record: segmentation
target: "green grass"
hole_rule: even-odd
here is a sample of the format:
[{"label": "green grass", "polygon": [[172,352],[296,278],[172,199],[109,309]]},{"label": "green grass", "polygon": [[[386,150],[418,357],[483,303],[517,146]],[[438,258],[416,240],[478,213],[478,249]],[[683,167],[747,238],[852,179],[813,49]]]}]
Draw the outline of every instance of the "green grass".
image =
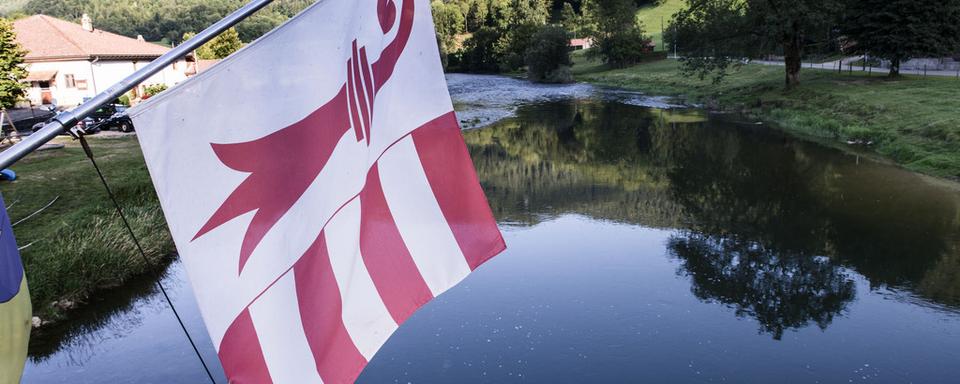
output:
[{"label": "green grass", "polygon": [[[827,70],[804,69],[801,75],[803,85],[792,91],[784,91],[784,68],[776,66],[747,65],[734,72],[719,84],[680,75],[676,61],[670,60],[644,64],[620,70],[608,70],[579,56],[575,56],[574,75],[581,81],[638,90],[649,94],[681,96],[689,102],[702,104],[709,108],[741,111],[773,124],[796,135],[816,139],[845,149],[873,152],[915,171],[953,179],[960,178],[960,99],[960,80],[953,78],[925,78],[908,76],[893,81],[875,73],[871,78],[862,73],[840,74]],[[849,141],[873,142],[867,147],[847,145]]]},{"label": "green grass", "polygon": [[675,13],[685,6],[685,0],[662,0],[657,6],[646,6],[639,9],[637,16],[638,20],[642,23],[646,34],[650,35],[653,40],[657,45],[656,51],[663,49],[661,28],[667,28],[672,17]]},{"label": "green grass", "polygon": [[38,210],[58,196],[56,203],[41,213],[13,228],[19,246],[28,246],[22,252],[35,314],[45,320],[56,320],[62,316],[62,310],[51,303],[58,301],[82,302],[98,289],[117,286],[142,274],[153,271],[166,263],[174,248],[138,145],[134,137],[100,138],[94,136],[89,140],[97,159],[150,259],[149,265],[141,258],[117,215],[92,167],[77,144],[62,138],[57,140],[68,145],[65,149],[36,152],[12,167],[20,177],[15,182],[0,182],[0,188],[9,210],[10,219],[15,222]]}]

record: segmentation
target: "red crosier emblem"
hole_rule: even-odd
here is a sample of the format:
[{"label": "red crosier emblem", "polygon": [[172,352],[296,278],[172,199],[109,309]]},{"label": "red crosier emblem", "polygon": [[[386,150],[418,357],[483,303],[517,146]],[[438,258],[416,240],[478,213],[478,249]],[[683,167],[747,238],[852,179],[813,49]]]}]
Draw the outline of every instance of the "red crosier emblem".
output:
[{"label": "red crosier emblem", "polygon": [[[195,235],[193,241],[240,215],[256,210],[242,241],[239,262],[240,273],[254,250],[268,232],[304,193],[325,166],[339,140],[352,126],[358,142],[365,140],[369,146],[373,106],[378,92],[391,77],[398,59],[409,39],[414,21],[414,0],[403,0],[396,37],[384,48],[377,62],[369,64],[365,47],[358,47],[355,39],[352,45],[352,57],[346,61],[347,80],[335,97],[302,120],[280,130],[253,141],[225,144],[211,143],[213,150],[222,163],[231,169],[249,174],[245,180],[235,189]],[[379,0],[377,6],[379,23],[384,36],[392,29],[397,19],[397,9],[393,0]]]}]

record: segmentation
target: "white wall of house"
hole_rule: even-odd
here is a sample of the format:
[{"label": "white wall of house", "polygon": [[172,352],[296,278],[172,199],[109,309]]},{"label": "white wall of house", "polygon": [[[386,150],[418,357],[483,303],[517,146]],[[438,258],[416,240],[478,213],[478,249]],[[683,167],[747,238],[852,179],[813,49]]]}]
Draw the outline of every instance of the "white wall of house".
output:
[{"label": "white wall of house", "polygon": [[[57,71],[54,81],[50,83],[50,91],[55,103],[59,106],[74,106],[79,104],[87,97],[92,97],[110,87],[135,71],[147,65],[150,61],[81,60],[77,61],[62,61],[36,62],[28,64],[28,71]],[[186,79],[185,73],[187,66],[186,60],[179,60],[140,85],[164,84],[171,87]],[[27,95],[33,105],[43,105],[42,91],[35,82],[28,91]]]}]

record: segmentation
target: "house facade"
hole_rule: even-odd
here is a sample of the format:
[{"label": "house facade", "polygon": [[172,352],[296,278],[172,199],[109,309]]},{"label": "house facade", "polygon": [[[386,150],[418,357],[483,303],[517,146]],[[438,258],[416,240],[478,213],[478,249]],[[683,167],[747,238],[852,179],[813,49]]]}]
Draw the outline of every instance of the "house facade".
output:
[{"label": "house facade", "polygon": [[[35,15],[15,21],[14,26],[18,42],[27,52],[25,60],[29,74],[25,81],[31,84],[26,95],[32,105],[54,105],[62,107],[74,106],[106,89],[168,51],[167,47],[96,29],[89,17],[85,15],[79,24],[43,15]],[[140,96],[146,86],[157,84],[172,86],[186,79],[189,72],[195,72],[194,63],[182,58],[141,84],[134,90],[135,96]]]}]

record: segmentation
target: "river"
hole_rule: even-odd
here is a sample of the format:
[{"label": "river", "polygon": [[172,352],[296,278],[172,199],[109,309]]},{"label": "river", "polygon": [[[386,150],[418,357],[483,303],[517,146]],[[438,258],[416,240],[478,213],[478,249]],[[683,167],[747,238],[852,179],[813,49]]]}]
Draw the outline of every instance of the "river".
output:
[{"label": "river", "polygon": [[[361,375],[359,383],[772,382],[819,382],[932,383],[955,382],[960,375],[960,189],[956,184],[920,176],[889,165],[793,138],[756,123],[675,105],[668,99],[582,85],[538,86],[503,77],[449,75],[448,81],[478,173],[509,249],[419,311],[394,334]],[[73,316],[74,320],[32,338],[25,383],[71,382],[201,383],[206,377],[171,314],[151,283],[160,277],[221,382],[225,382],[201,321],[181,264],[175,261],[163,274],[106,294]]]}]

